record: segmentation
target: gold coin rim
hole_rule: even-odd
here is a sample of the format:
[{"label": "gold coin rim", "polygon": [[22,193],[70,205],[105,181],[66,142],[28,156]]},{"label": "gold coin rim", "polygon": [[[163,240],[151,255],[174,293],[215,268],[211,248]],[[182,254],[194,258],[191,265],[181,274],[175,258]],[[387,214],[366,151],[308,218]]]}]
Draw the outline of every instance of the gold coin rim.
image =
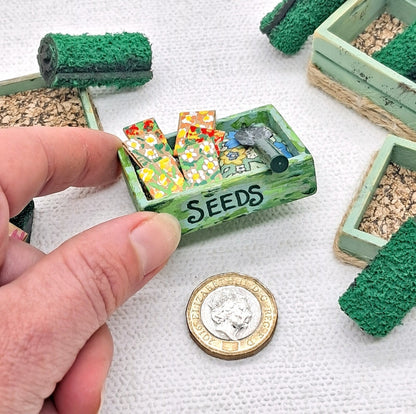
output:
[{"label": "gold coin rim", "polygon": [[[188,301],[186,309],[186,316],[187,326],[191,337],[198,346],[206,353],[214,357],[229,360],[233,360],[240,359],[252,356],[256,354],[264,348],[271,340],[275,332],[278,320],[278,308],[274,296],[270,290],[266,287],[257,279],[247,275],[235,272],[227,272],[208,277],[197,286],[193,291]],[[194,328],[193,321],[196,319],[191,317],[192,308],[196,297],[202,289],[214,280],[229,278],[233,278],[237,277],[252,282],[260,287],[264,292],[269,300],[272,311],[272,320],[266,334],[250,349],[239,350],[235,352],[222,350],[208,344],[200,338]],[[262,311],[261,318],[258,326],[254,332],[243,340],[247,341],[258,334],[262,327],[264,320],[263,306],[260,307]],[[207,331],[210,335],[219,341],[229,343],[240,342],[242,341],[227,341],[214,336],[207,330],[200,317],[200,310],[203,300],[199,306],[199,322]],[[236,286],[245,287],[237,284],[229,283],[217,287],[211,290],[211,292],[220,287],[229,286]],[[248,289],[247,290],[255,295],[261,305],[261,302],[255,293]]]}]

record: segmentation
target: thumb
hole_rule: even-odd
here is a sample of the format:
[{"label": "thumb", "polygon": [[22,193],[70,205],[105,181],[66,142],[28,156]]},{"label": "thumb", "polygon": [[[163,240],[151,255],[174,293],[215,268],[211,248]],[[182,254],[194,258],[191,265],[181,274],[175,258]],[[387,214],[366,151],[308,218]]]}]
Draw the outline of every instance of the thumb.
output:
[{"label": "thumb", "polygon": [[72,365],[78,353],[95,331],[102,326],[110,314],[130,296],[143,286],[166,262],[177,246],[180,236],[180,226],[175,218],[167,214],[144,212],[115,219],[95,227],[71,239],[39,261],[19,278],[0,289],[0,312],[2,319],[0,326],[0,399],[11,411],[27,412],[21,409],[29,404],[28,412],[40,410],[44,399],[48,397]]}]

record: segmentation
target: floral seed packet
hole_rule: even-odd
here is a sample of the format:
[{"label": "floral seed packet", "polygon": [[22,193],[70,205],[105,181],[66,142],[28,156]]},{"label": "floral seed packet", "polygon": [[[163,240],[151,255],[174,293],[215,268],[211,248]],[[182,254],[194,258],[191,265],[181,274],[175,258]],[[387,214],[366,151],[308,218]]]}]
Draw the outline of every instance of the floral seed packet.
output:
[{"label": "floral seed packet", "polygon": [[184,146],[184,142],[188,131],[191,125],[198,127],[203,127],[211,129],[215,129],[216,115],[215,110],[209,110],[205,111],[180,112],[179,117],[178,129],[174,151],[174,155],[177,156],[178,154],[178,149]]},{"label": "floral seed packet", "polygon": [[179,159],[183,174],[189,186],[203,185],[222,178],[220,171],[219,162],[214,143],[212,140],[205,140],[201,142],[195,142],[179,149]]},{"label": "floral seed packet", "polygon": [[183,191],[186,185],[184,178],[173,158],[174,157],[165,156],[154,164],[150,164],[145,167],[140,169],[138,172],[139,177],[153,199],[158,199],[165,196]]},{"label": "floral seed packet", "polygon": [[140,142],[135,139],[130,139],[123,142],[123,146],[126,151],[134,160],[139,167],[142,167],[152,163],[162,158],[162,153],[159,152],[157,148],[151,146],[143,148],[143,146]]},{"label": "floral seed packet", "polygon": [[257,170],[266,170],[267,167],[259,156],[252,147],[246,147],[242,145],[236,140],[235,135],[236,131],[228,131],[226,134],[220,148],[220,154],[219,158],[220,162],[220,168],[223,178],[234,176]]},{"label": "floral seed packet", "polygon": [[155,119],[151,118],[123,128],[123,130],[128,139],[123,144],[124,147],[139,165],[143,167],[158,160],[167,155],[172,154],[172,151],[168,143],[166,138],[160,129]]},{"label": "floral seed packet", "polygon": [[287,145],[285,145],[279,137],[275,134],[270,138],[270,142],[279,150],[281,154],[288,158],[288,159],[293,157],[294,156],[290,151]]},{"label": "floral seed packet", "polygon": [[169,155],[164,157],[160,160],[156,162],[157,166],[159,167],[161,171],[166,173],[170,177],[174,183],[178,187],[178,191],[175,190],[174,192],[182,191],[182,190],[186,189],[187,185],[178,164],[177,164],[176,160],[173,156]]},{"label": "floral seed packet", "polygon": [[208,139],[212,139],[214,143],[216,151],[218,156],[220,155],[220,149],[219,147],[223,140],[226,132],[219,130],[211,129],[203,127],[198,127],[194,125],[191,125],[187,133],[185,140],[185,147],[188,140],[194,140],[197,142],[201,142]]}]

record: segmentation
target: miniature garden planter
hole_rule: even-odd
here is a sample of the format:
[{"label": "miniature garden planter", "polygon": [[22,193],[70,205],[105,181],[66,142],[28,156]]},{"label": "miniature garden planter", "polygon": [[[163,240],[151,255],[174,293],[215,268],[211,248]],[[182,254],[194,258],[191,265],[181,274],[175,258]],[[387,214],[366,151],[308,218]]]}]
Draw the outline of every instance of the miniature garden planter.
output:
[{"label": "miniature garden planter", "polygon": [[[226,131],[235,130],[254,123],[266,125],[277,133],[294,155],[289,161],[288,169],[281,173],[274,173],[266,167],[252,171],[236,176],[223,179],[219,182],[214,182],[199,186],[158,199],[148,200],[139,180],[135,167],[123,148],[119,150],[119,156],[128,188],[137,211],[145,210],[170,213],[180,221],[182,232],[186,233],[210,226],[260,210],[306,197],[316,192],[316,179],[313,157],[294,132],[272,105],[267,105],[262,107],[217,120],[216,129]],[[169,145],[173,148],[176,137],[176,132],[166,135]]]},{"label": "miniature garden planter", "polygon": [[315,31],[313,38],[313,49],[309,71],[309,77],[312,82],[339,100],[366,116],[374,122],[388,129],[393,134],[416,140],[416,84],[410,80],[387,67],[353,46],[351,42],[372,22],[384,12],[388,13],[397,18],[408,25],[416,20],[416,0],[348,0]]},{"label": "miniature garden planter", "polygon": [[373,198],[375,192],[390,163],[394,163],[401,167],[408,169],[412,171],[416,171],[416,143],[393,135],[389,135],[377,155],[349,211],[342,224],[338,235],[335,242],[336,252],[341,254],[338,256],[345,261],[363,267],[373,259],[381,247],[387,243],[386,239],[368,233],[358,229],[369,204]]},{"label": "miniature garden planter", "polygon": [[[32,74],[8,80],[0,81],[0,96],[11,95],[18,93],[18,92],[33,91],[44,88],[48,88],[43,78],[38,74]],[[90,96],[86,89],[78,89],[79,98],[81,102],[84,114],[88,127],[94,129],[102,129],[100,121]]]}]

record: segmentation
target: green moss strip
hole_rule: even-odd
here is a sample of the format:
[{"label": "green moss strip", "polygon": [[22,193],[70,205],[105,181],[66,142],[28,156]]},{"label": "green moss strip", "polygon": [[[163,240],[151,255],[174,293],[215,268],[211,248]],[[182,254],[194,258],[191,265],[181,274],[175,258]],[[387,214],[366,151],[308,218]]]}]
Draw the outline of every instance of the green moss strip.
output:
[{"label": "green moss strip", "polygon": [[404,31],[388,43],[386,47],[373,54],[373,58],[400,74],[416,82],[416,20],[412,25],[408,26]]},{"label": "green moss strip", "polygon": [[412,218],[407,220],[391,238],[389,242],[380,250],[373,260],[358,276],[353,283],[339,299],[340,308],[348,315],[366,332],[373,336],[382,337],[391,331],[396,325],[400,324],[403,318],[411,308],[416,305],[416,221]]}]

